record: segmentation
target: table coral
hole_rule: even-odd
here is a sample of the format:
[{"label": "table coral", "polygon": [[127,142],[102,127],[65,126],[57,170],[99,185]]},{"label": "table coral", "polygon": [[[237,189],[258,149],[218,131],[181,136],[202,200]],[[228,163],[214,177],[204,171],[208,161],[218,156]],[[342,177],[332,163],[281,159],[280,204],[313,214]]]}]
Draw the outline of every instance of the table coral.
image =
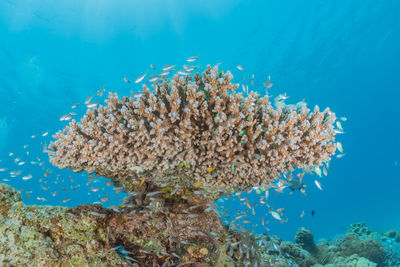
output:
[{"label": "table coral", "polygon": [[201,184],[204,188],[243,189],[264,183],[269,184],[283,173],[293,171],[296,167],[309,169],[320,165],[325,161],[329,161],[335,150],[333,123],[337,118],[328,108],[321,112],[316,105],[312,113],[303,102],[294,105],[272,105],[267,94],[262,97],[253,91],[246,96],[235,91],[240,86],[231,82],[233,75],[229,72],[218,71],[218,67],[208,66],[202,74],[196,73],[193,77],[174,75],[173,79],[166,79],[152,84],[152,92],[147,85],[143,85],[143,94],[120,98],[115,94],[110,93],[105,106],[100,106],[96,109],[89,109],[80,122],[73,120],[65,128],[54,135],[55,140],[50,145],[50,161],[56,166],[80,171],[85,170],[111,179],[117,185],[123,185],[130,190],[137,189],[143,178],[157,185],[168,183],[181,188],[194,188]]}]

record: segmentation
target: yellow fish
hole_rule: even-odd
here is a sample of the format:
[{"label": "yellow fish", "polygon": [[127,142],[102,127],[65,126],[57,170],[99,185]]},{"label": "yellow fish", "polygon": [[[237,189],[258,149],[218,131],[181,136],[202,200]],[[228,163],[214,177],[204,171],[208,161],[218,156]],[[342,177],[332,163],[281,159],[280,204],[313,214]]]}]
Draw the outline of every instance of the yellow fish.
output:
[{"label": "yellow fish", "polygon": [[206,170],[211,173],[212,172],[216,169],[212,167],[208,167]]},{"label": "yellow fish", "polygon": [[194,187],[197,188],[201,187],[203,184],[202,182],[198,182],[196,183],[195,183]]},{"label": "yellow fish", "polygon": [[146,179],[147,178],[143,178],[140,183],[139,186],[140,187],[143,185]]}]

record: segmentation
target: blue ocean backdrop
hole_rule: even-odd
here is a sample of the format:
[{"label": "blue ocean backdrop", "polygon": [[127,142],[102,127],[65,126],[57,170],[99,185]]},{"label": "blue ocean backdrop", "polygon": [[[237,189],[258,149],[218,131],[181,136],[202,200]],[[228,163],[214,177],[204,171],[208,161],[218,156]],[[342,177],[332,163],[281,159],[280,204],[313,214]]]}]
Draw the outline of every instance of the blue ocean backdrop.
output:
[{"label": "blue ocean backdrop", "polygon": [[[103,87],[109,92],[117,92],[120,96],[141,90],[140,85],[127,84],[122,78],[134,80],[154,65],[158,71],[166,64],[183,65],[189,56],[200,56],[196,63],[202,71],[207,65],[222,62],[220,69],[233,71],[234,83],[243,83],[244,75],[248,81],[254,73],[254,85],[249,88],[265,95],[264,84],[270,75],[273,86],[268,92],[274,96],[285,93],[290,97],[285,103],[295,103],[304,99],[310,106],[329,107],[340,117],[346,117],[348,121],[342,122],[345,133],[336,137],[343,145],[345,157],[332,159],[328,176],[321,178],[323,192],[317,188],[311,175],[305,175],[304,182],[308,185],[306,197],[299,192],[274,195],[271,191],[270,202],[276,208],[284,208],[288,222],[282,224],[271,218],[265,207],[256,206],[251,223],[242,226],[258,232],[266,231],[260,224],[260,218],[265,217],[270,221],[269,233],[291,241],[297,229],[302,226],[312,230],[316,238],[330,238],[339,233],[345,232],[351,223],[363,221],[376,231],[383,231],[393,228],[400,230],[400,2],[395,0],[376,1],[366,0],[289,1],[221,0],[184,1],[128,0],[113,1],[101,0],[2,0],[0,4],[0,166],[9,170],[0,172],[0,182],[9,184],[22,191],[24,203],[69,206],[97,202],[109,195],[107,206],[122,203],[123,194],[116,194],[105,178],[95,183],[87,183],[87,174],[54,168],[42,150],[52,140],[51,136],[67,124],[59,119],[62,115],[72,111],[78,113],[77,119],[85,113],[83,101]],[[229,206],[227,222],[247,208],[241,201],[223,199],[217,202],[224,207]],[[259,197],[254,190],[247,196],[252,205],[258,201]],[[10,177],[10,171],[21,171],[18,177]],[[70,109],[74,103],[82,103],[75,109]],[[32,179],[20,178],[32,173]],[[244,66],[243,72],[237,69],[238,65]],[[304,209],[305,217],[299,217]]]}]

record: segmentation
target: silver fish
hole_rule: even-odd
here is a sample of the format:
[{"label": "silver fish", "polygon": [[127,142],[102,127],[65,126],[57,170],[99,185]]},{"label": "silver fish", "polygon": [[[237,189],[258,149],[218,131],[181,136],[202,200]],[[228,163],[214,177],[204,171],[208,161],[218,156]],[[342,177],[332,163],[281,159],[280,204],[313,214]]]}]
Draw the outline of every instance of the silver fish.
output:
[{"label": "silver fish", "polygon": [[193,74],[190,72],[185,70],[181,70],[177,72],[179,73],[178,74],[185,76]]},{"label": "silver fish", "polygon": [[85,105],[89,108],[98,108],[96,107],[100,104],[97,102],[90,102]]},{"label": "silver fish", "polygon": [[195,66],[183,65],[183,67],[186,71],[190,71],[189,72],[194,70],[195,69],[199,67],[200,66]]},{"label": "silver fish", "polygon": [[163,71],[167,71],[170,70],[176,66],[177,65],[165,65],[162,69]]},{"label": "silver fish", "polygon": [[243,71],[244,69],[245,68],[241,65],[238,65],[237,68],[238,70]]},{"label": "silver fish", "polygon": [[84,103],[85,103],[86,106],[89,102],[90,104],[90,102],[94,96],[92,96],[94,95],[90,96],[86,99]]},{"label": "silver fish", "polygon": [[139,83],[144,79],[148,72],[147,70],[147,72],[139,76],[135,81],[135,83]]},{"label": "silver fish", "polygon": [[132,97],[135,98],[139,98],[143,96],[145,94],[142,92],[137,92],[133,94]]},{"label": "silver fish", "polygon": [[152,82],[154,82],[160,79],[160,76],[158,75],[153,75],[149,77],[149,81]]},{"label": "silver fish", "polygon": [[172,71],[172,68],[171,70],[167,70],[162,72],[160,75],[161,76],[165,76],[169,75]]},{"label": "silver fish", "polygon": [[190,57],[185,61],[189,62],[193,62],[197,60],[198,59],[200,58],[197,56],[193,56],[191,57]]},{"label": "silver fish", "polygon": [[28,180],[32,178],[33,177],[30,173],[29,175],[27,175],[21,178],[24,180]]},{"label": "silver fish", "polygon": [[322,191],[323,190],[321,185],[318,180],[315,180],[315,183],[318,188]]}]

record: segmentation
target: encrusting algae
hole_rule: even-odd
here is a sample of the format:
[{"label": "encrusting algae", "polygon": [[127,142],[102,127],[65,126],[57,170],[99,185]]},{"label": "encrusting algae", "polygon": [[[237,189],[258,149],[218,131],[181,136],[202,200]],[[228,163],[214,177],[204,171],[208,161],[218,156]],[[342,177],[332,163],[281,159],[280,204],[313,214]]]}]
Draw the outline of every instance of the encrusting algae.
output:
[{"label": "encrusting algae", "polygon": [[263,184],[268,185],[282,174],[299,169],[316,167],[329,160],[335,151],[334,132],[335,115],[328,108],[321,112],[317,105],[312,113],[303,102],[293,105],[280,105],[274,109],[267,95],[263,97],[253,91],[246,97],[234,90],[240,86],[231,82],[233,75],[228,71],[224,74],[218,71],[218,66],[208,66],[201,76],[198,72],[192,77],[175,75],[171,80],[155,81],[152,85],[152,91],[144,84],[141,96],[124,97],[120,98],[115,94],[110,93],[105,106],[100,106],[96,109],[89,109],[79,123],[73,120],[61,131],[54,135],[55,141],[50,144],[50,162],[61,168],[69,168],[75,171],[85,171],[109,178],[118,186],[124,185],[128,191],[134,191],[143,179],[157,186],[167,182],[179,188],[192,188],[201,183],[203,188],[211,188],[240,190]]}]

